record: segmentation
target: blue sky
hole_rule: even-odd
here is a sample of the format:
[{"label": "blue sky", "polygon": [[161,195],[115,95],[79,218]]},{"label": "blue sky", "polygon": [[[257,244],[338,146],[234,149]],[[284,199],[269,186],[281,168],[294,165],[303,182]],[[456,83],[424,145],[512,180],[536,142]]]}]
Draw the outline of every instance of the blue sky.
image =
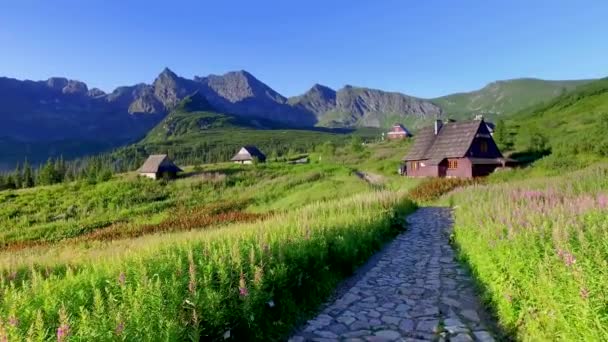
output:
[{"label": "blue sky", "polygon": [[416,1],[400,0],[356,1],[331,0],[235,1],[117,1],[111,0],[67,1],[5,1],[0,4],[0,75],[23,79],[45,79],[51,76],[63,76],[81,80],[108,91],[120,85],[149,82],[166,66],[185,77],[244,69],[286,96],[298,95],[317,83],[337,88],[349,84],[402,92],[421,97],[433,97],[454,92],[473,90],[495,80],[522,77],[536,77],[550,79],[576,79],[608,76],[608,1],[531,0],[527,1],[439,0]]}]

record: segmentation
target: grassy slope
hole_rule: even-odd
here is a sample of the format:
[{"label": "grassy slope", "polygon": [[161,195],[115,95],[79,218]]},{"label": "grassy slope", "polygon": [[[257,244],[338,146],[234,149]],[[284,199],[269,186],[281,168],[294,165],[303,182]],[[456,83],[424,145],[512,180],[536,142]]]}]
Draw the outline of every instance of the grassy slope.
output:
[{"label": "grassy slope", "polygon": [[528,107],[549,101],[565,92],[572,91],[575,87],[590,82],[586,80],[576,81],[548,81],[536,79],[513,79],[515,80],[501,81],[494,82],[479,90],[467,93],[462,93],[454,94],[434,99],[432,101],[441,107],[451,118],[460,119],[468,118],[475,113],[482,113],[487,114],[491,118],[497,115],[514,113]]},{"label": "grassy slope", "polygon": [[[258,339],[272,340],[284,337],[294,323],[323,299],[341,278],[349,273],[396,232],[391,227],[395,213],[406,213],[414,207],[403,199],[403,190],[410,186],[409,180],[391,178],[404,145],[395,142],[368,146],[354,153],[348,146],[321,160],[309,165],[288,165],[280,163],[248,167],[231,164],[206,165],[203,173],[165,184],[148,180],[136,180],[133,175],[122,175],[109,182],[95,185],[77,183],[24,190],[0,192],[2,239],[18,242],[25,240],[46,241],[45,245],[0,253],[0,322],[20,321],[16,326],[0,323],[0,337],[19,340],[28,334],[49,339],[62,323],[69,326],[71,336],[84,339],[117,338],[140,339],[154,332],[168,339],[219,338],[228,330],[235,339],[253,336]],[[359,162],[368,159],[392,165],[386,171],[386,185],[371,186],[353,174],[354,168],[384,172],[384,167],[374,169],[371,163]],[[254,222],[231,222],[224,214],[232,211],[254,216]],[[167,221],[181,229],[154,231]],[[126,234],[140,231],[146,233],[129,239],[121,238]],[[66,238],[85,237],[93,232],[93,238],[71,240]],[[210,223],[203,219],[209,216],[216,220]],[[266,303],[271,300],[275,303],[272,309]],[[109,229],[111,234],[101,234]]]},{"label": "grassy slope", "polygon": [[461,254],[472,268],[484,292],[485,298],[495,310],[501,324],[509,335],[521,340],[537,341],[560,340],[568,341],[577,340],[599,341],[608,339],[606,304],[608,277],[606,270],[608,231],[606,218],[608,207],[608,166],[600,165],[581,171],[560,176],[538,178],[484,186],[476,186],[454,192],[445,199],[455,205],[455,241],[461,250]]},{"label": "grassy slope", "polygon": [[515,139],[519,148],[525,148],[526,135],[537,130],[548,138],[551,144],[556,147],[561,144],[576,143],[584,137],[597,132],[592,128],[602,126],[603,114],[608,113],[608,79],[603,79],[583,86],[571,93],[565,94],[546,104],[525,109],[509,117],[508,123],[514,126],[519,139]]}]

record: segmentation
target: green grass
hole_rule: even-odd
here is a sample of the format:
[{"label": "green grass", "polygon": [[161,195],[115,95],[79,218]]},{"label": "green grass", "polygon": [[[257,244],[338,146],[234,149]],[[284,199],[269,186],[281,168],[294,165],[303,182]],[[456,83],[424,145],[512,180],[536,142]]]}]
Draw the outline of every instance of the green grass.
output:
[{"label": "green grass", "polygon": [[397,193],[372,192],[341,200],[311,204],[256,223],[233,225],[222,229],[150,236],[99,246],[77,244],[45,252],[32,260],[25,257],[13,262],[0,278],[0,336],[13,340],[32,339],[49,339],[68,330],[71,337],[79,340],[148,339],[152,336],[161,340],[220,339],[228,333],[234,340],[275,340],[284,338],[294,324],[303,318],[327,296],[340,279],[347,275],[397,232],[395,228],[396,217],[410,212],[414,206]]},{"label": "green grass", "polygon": [[[551,155],[545,158],[536,166],[549,170],[575,170],[592,164],[608,156],[608,139],[606,133],[608,126],[608,79],[602,79],[582,86],[571,92],[561,96],[548,103],[529,108],[511,116],[505,121],[514,139],[514,150],[519,151],[526,151],[545,150],[550,151]],[[538,143],[545,139],[544,146]]]},{"label": "green grass", "polygon": [[501,115],[516,113],[528,107],[541,104],[570,91],[581,85],[591,82],[590,80],[570,81],[550,81],[535,79],[516,79],[512,80],[494,82],[477,91],[450,95],[431,100],[442,108],[450,117],[456,119],[471,119],[475,113],[483,113],[491,119]]},{"label": "green grass", "polygon": [[475,186],[455,191],[443,200],[455,204],[455,222],[454,239],[463,257],[471,267],[484,292],[486,301],[494,308],[500,323],[509,335],[519,340],[541,341],[556,340],[571,341],[575,340],[598,341],[608,339],[606,303],[608,276],[605,265],[608,258],[608,227],[606,219],[608,212],[608,166],[601,165],[566,175],[518,180],[484,186]]},{"label": "green grass", "polygon": [[[310,317],[343,278],[347,276],[401,229],[402,217],[416,207],[404,193],[418,182],[395,175],[409,142],[386,142],[374,144],[338,147],[331,155],[313,151],[310,164],[294,165],[278,162],[246,166],[229,163],[209,164],[200,167],[188,166],[184,177],[168,182],[139,178],[133,173],[116,175],[108,182],[89,184],[83,181],[29,189],[0,191],[0,304],[0,340],[49,340],[68,331],[70,338],[76,340],[145,340],[153,336],[161,340],[197,340],[222,339],[229,332],[231,340],[283,340],[295,325]],[[371,185],[357,176],[356,171],[378,174],[379,183]]]},{"label": "green grass", "polygon": [[241,210],[247,212],[261,212],[288,210],[319,200],[332,199],[368,191],[370,187],[355,177],[347,167],[321,164],[315,165],[290,165],[279,163],[270,163],[254,167],[231,164],[218,164],[205,166],[201,172],[224,175],[224,179],[216,181],[195,175],[167,183],[138,178],[131,174],[117,176],[111,181],[92,185],[84,182],[79,182],[22,190],[0,192],[0,239],[5,244],[15,244],[28,241],[54,242],[92,232],[117,222],[140,224],[160,221],[185,208],[198,208],[220,203],[246,204],[241,208],[230,208],[226,210]]}]

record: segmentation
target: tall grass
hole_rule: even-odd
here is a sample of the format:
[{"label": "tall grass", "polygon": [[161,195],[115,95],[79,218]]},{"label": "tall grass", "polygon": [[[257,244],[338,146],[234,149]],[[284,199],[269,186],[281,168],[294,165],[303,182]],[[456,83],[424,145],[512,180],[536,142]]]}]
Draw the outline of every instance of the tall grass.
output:
[{"label": "tall grass", "polygon": [[284,338],[295,322],[320,303],[339,281],[365,260],[398,230],[398,217],[413,210],[414,205],[397,192],[372,192],[341,200],[319,202],[254,223],[237,224],[221,229],[155,235],[97,245],[78,244],[32,256],[32,252],[14,256],[0,255],[0,265],[4,266],[0,278],[0,339],[21,340],[71,339],[76,340],[198,340],[202,339],[273,340]]},{"label": "tall grass", "polygon": [[608,274],[607,270],[608,250],[608,165],[602,165],[560,177],[531,180],[487,186],[478,186],[456,191],[452,199],[457,205],[455,223],[455,240],[485,290],[485,296],[495,309],[500,322],[508,332],[523,340],[599,341],[608,339]]}]

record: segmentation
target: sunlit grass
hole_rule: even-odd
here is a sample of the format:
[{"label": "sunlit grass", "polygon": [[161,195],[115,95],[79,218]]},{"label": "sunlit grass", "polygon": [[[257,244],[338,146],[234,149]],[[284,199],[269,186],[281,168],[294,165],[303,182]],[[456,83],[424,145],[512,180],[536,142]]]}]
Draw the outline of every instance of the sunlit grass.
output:
[{"label": "sunlit grass", "polygon": [[606,340],[608,336],[606,307],[608,290],[608,274],[606,270],[608,253],[608,166],[603,165],[559,177],[534,179],[488,186],[475,186],[457,191],[450,195],[456,207],[455,240],[474,271],[481,285],[485,287],[486,298],[496,311],[500,322],[508,332],[522,340]]}]

